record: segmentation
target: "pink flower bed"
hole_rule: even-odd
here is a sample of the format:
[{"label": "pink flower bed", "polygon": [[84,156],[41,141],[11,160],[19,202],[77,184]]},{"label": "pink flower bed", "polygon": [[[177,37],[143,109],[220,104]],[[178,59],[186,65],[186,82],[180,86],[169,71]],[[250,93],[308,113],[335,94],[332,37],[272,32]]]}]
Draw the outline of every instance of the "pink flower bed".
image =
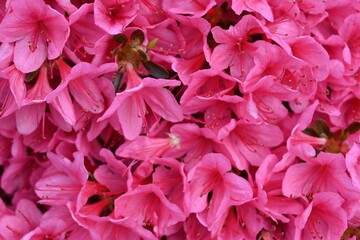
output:
[{"label": "pink flower bed", "polygon": [[2,0],[0,8],[0,239],[119,239],[138,240],[281,239],[360,239],[360,2],[356,0],[204,0],[55,0]]}]

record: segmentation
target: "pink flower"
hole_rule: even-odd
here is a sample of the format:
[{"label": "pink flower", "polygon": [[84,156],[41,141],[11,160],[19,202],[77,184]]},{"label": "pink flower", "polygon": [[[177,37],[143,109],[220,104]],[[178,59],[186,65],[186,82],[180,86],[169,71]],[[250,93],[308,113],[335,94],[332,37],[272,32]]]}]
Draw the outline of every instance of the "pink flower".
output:
[{"label": "pink flower", "polygon": [[136,16],[139,10],[139,4],[133,0],[123,0],[119,1],[115,0],[95,0],[94,5],[94,10],[95,24],[102,28],[102,29],[110,34],[114,35],[123,32],[126,26],[132,22]]},{"label": "pink flower", "polygon": [[121,124],[124,135],[127,139],[132,140],[136,138],[142,131],[144,127],[144,124],[146,129],[146,118],[148,106],[150,107],[154,114],[158,115],[171,122],[177,122],[183,119],[182,111],[176,100],[170,91],[164,88],[166,86],[175,86],[179,85],[179,82],[174,80],[170,80],[147,78],[141,79],[132,67],[131,64],[127,64],[127,70],[128,76],[127,87],[125,91],[118,93],[111,105],[105,112],[103,116],[99,118],[99,121],[108,118],[116,112],[118,120]]},{"label": "pink flower", "polygon": [[147,38],[151,41],[157,39],[155,46],[150,50],[157,55],[168,61],[172,61],[171,56],[175,56],[183,53],[186,43],[180,28],[177,24],[175,19],[169,18],[164,21],[160,23],[149,26],[146,28],[147,34]]},{"label": "pink flower", "polygon": [[11,65],[13,57],[14,44],[10,43],[2,43],[0,47],[0,69],[4,69],[9,66]]},{"label": "pink flower", "polygon": [[118,218],[127,217],[136,221],[140,225],[142,225],[154,227],[154,231],[160,236],[165,233],[166,228],[186,219],[185,216],[179,207],[169,201],[164,195],[160,188],[153,184],[149,184],[147,185],[141,185],[121,196],[115,200],[115,217]]},{"label": "pink flower", "polygon": [[139,26],[144,26],[153,25],[161,22],[168,18],[165,12],[162,8],[162,0],[151,0],[153,1],[147,0],[140,0],[139,3],[139,11],[137,16],[134,20],[134,23]]},{"label": "pink flower", "polygon": [[356,69],[360,66],[360,60],[359,62],[360,52],[358,42],[360,37],[358,24],[355,24],[359,21],[360,17],[360,14],[356,13],[358,14],[353,14],[347,17],[343,22],[339,30],[339,34],[345,42],[345,46],[342,53],[344,61],[353,68]]},{"label": "pink flower", "polygon": [[153,183],[159,187],[163,192],[169,201],[177,205],[181,210],[186,211],[184,199],[184,189],[186,184],[186,177],[184,171],[184,163],[179,163],[176,159],[167,157],[168,158],[154,158],[151,162],[159,165],[155,170],[153,174]]},{"label": "pink flower", "polygon": [[249,165],[260,166],[263,160],[270,152],[270,147],[275,147],[282,143],[284,138],[281,130],[278,126],[264,123],[252,124],[248,124],[242,121],[237,122],[233,119],[219,131],[218,138],[222,140],[225,151],[225,153],[232,157],[236,167],[241,170],[247,169]]},{"label": "pink flower", "polygon": [[[288,42],[291,48],[292,54],[295,57],[304,61],[314,67],[318,68],[322,67],[328,63],[329,59],[329,55],[322,45],[312,38],[313,37],[307,36],[302,36],[304,37],[300,37],[289,39]],[[323,70],[321,74],[325,74],[325,77],[319,78],[316,79],[319,81],[324,80],[327,76],[327,70]],[[306,49],[308,51],[303,51]]]},{"label": "pink flower", "polygon": [[297,163],[289,167],[284,177],[282,188],[284,195],[291,197],[310,196],[313,194],[320,192],[333,192],[338,193],[347,200],[356,200],[360,193],[354,186],[346,172],[345,160],[343,155],[339,153],[339,154],[320,152],[315,159],[308,159],[307,162]]},{"label": "pink flower", "polygon": [[210,233],[205,226],[202,225],[199,221],[195,214],[190,214],[185,223],[184,221],[184,230],[186,233],[186,235],[189,240],[193,240],[197,239],[202,240],[211,239],[211,237]]},{"label": "pink flower", "polygon": [[179,144],[179,139],[176,135],[172,134],[168,134],[168,137],[164,138],[159,138],[143,136],[139,136],[134,140],[126,142],[119,147],[116,151],[116,155],[122,157],[132,158],[140,160],[149,160],[153,158],[162,156],[172,148],[179,149],[180,145]]},{"label": "pink flower", "polygon": [[165,0],[162,4],[164,10],[165,10],[172,13],[181,14],[190,14],[194,16],[192,17],[200,17],[206,14],[207,11],[212,8],[216,4],[215,0],[202,0],[188,1],[176,2],[169,0]]},{"label": "pink flower", "polygon": [[322,137],[321,138],[317,137],[310,136],[302,132],[304,130],[309,126],[311,122],[316,109],[320,103],[316,99],[316,101],[307,107],[298,118],[297,123],[293,128],[290,136],[287,141],[287,146],[289,158],[284,159],[284,163],[288,165],[292,162],[285,163],[285,160],[289,160],[293,158],[290,156],[298,156],[302,158],[314,157],[316,155],[315,146],[322,146],[326,143],[327,139]]},{"label": "pink flower", "polygon": [[230,26],[229,30],[224,30],[217,26],[212,29],[212,33],[214,38],[216,42],[220,43],[213,51],[210,61],[210,65],[215,68],[222,70],[230,66],[230,72],[232,76],[237,77],[241,77],[248,74],[249,70],[254,66],[253,54],[257,48],[251,43],[246,41],[251,30],[260,28],[261,25],[258,20],[250,15],[246,15],[234,26]]},{"label": "pink flower", "polygon": [[66,239],[91,239],[91,237],[88,230],[78,225],[72,218],[69,211],[64,205],[60,207],[54,207],[49,210],[45,213],[39,218],[40,222],[39,226],[35,229],[27,233],[22,239],[27,240],[31,240],[51,238]]},{"label": "pink flower", "polygon": [[70,201],[74,201],[77,197],[81,189],[85,184],[87,180],[88,176],[88,172],[84,165],[84,161],[83,156],[80,152],[74,153],[74,160],[73,162],[68,159],[59,156],[51,152],[47,153],[49,159],[52,164],[44,173],[39,181],[36,182],[35,188],[36,194],[41,198],[40,203],[55,206],[60,206],[65,204]]},{"label": "pink flower", "polygon": [[25,98],[26,94],[26,86],[24,82],[25,76],[25,74],[20,71],[13,65],[12,65],[7,68],[3,71],[8,75],[9,81],[8,79],[9,85],[9,86],[18,106],[22,106],[24,98]]},{"label": "pink flower", "polygon": [[4,164],[10,157],[10,152],[12,144],[12,141],[8,138],[2,135],[0,135],[0,166]]},{"label": "pink flower", "polygon": [[[8,159],[5,169],[1,176],[1,187],[5,193],[10,194],[15,194],[15,193],[25,189],[34,187],[34,182],[29,180],[35,175],[40,173],[32,170],[38,168],[42,170],[39,166],[37,159],[35,157],[27,156],[22,152],[17,156],[15,156]],[[22,146],[23,148],[22,143],[15,140],[20,146],[18,146],[21,150]]]},{"label": "pink flower", "polygon": [[178,124],[171,127],[170,132],[179,138],[179,147],[171,149],[167,152],[166,156],[170,156],[178,158],[182,158],[185,164],[185,168],[186,172],[187,172],[197,164],[201,160],[203,156],[214,151],[216,144],[217,140],[215,135],[207,128],[201,128],[197,125],[193,123],[188,123],[184,124]]},{"label": "pink flower", "polygon": [[221,154],[209,153],[203,157],[201,161],[189,172],[188,177],[189,185],[185,192],[185,201],[190,212],[200,213],[206,210],[205,221],[209,224],[216,220],[219,217],[232,205],[240,205],[250,200],[254,194],[249,183],[244,179],[231,172],[230,160],[225,157]]},{"label": "pink flower", "polygon": [[90,232],[93,239],[108,239],[119,238],[127,240],[138,240],[145,239],[154,240],[158,239],[153,234],[153,233],[139,225],[134,221],[128,218],[124,219],[116,219],[109,217],[105,217],[91,216],[82,214],[75,211],[75,207],[73,203],[68,203],[67,206],[71,213],[73,219],[80,225],[86,228]]},{"label": "pink flower", "polygon": [[350,174],[353,184],[360,190],[360,167],[359,163],[360,159],[360,146],[358,143],[354,143],[352,147],[350,149],[346,154],[346,158],[345,159],[346,163],[346,167],[348,171]]},{"label": "pink flower", "polygon": [[58,129],[55,125],[51,123],[52,122],[44,118],[43,123],[45,125],[39,124],[37,127],[34,131],[27,135],[23,135],[23,141],[26,146],[31,148],[32,149],[37,152],[42,152],[44,153],[53,149],[54,145],[54,141],[58,140],[56,135],[54,135]]},{"label": "pink flower", "polygon": [[295,220],[296,230],[295,235],[296,235],[295,239],[340,239],[347,227],[347,217],[346,213],[342,207],[344,201],[338,194],[329,192],[320,193],[314,194],[312,200],[302,214],[298,216]]},{"label": "pink flower", "polygon": [[[260,231],[264,226],[264,220],[262,216],[258,213],[256,208],[249,202],[238,206],[233,206],[228,209],[222,216],[218,218],[213,222],[209,224],[208,228],[210,228],[213,237],[217,236],[221,239],[256,239],[256,237]],[[201,217],[198,218],[202,221]]]},{"label": "pink flower", "polygon": [[110,191],[123,192],[127,192],[127,173],[128,169],[122,161],[117,160],[111,152],[107,149],[101,149],[100,154],[105,160],[107,164],[101,165],[94,171],[94,176],[99,183],[107,187]]},{"label": "pink flower", "polygon": [[88,63],[82,62],[76,65],[70,70],[70,66],[65,66],[63,61],[59,60],[58,63],[61,67],[59,68],[69,68],[69,70],[62,69],[69,74],[64,73],[64,79],[62,83],[55,89],[47,99],[51,102],[63,89],[68,87],[70,92],[74,98],[80,105],[85,111],[89,111],[93,113],[99,113],[103,111],[105,103],[104,97],[100,89],[96,83],[96,78],[103,73],[101,69],[95,67]]},{"label": "pink flower", "polygon": [[11,214],[0,215],[0,237],[3,239],[21,239],[24,235],[37,227],[40,223],[40,219],[42,215],[40,211],[32,201],[26,199],[22,199],[17,204],[15,212]]},{"label": "pink flower", "polygon": [[279,161],[275,155],[271,154],[266,157],[263,162],[258,169],[255,175],[255,180],[257,187],[257,202],[255,203],[258,210],[259,210],[271,218],[274,222],[280,221],[287,224],[290,220],[287,216],[290,215],[298,215],[303,211],[303,207],[298,200],[286,197],[282,195],[282,181],[284,177],[285,172],[275,173],[273,171],[275,164]]},{"label": "pink flower", "polygon": [[259,13],[261,15],[266,19],[271,22],[273,21],[273,14],[267,0],[260,0],[256,1],[252,0],[243,0],[245,1],[239,0],[233,0],[232,3],[231,8],[236,12],[234,13],[240,14],[244,11],[247,11]]},{"label": "pink flower", "polygon": [[217,98],[224,95],[229,93],[235,87],[238,80],[228,75],[221,71],[214,69],[207,69],[205,70],[200,70],[193,74],[192,75],[189,80],[188,87],[183,94],[180,103],[183,105],[185,105],[195,97],[202,98],[212,99]]},{"label": "pink flower", "polygon": [[[94,4],[84,4],[78,9],[69,16],[69,21],[70,29],[71,33],[67,42],[66,47],[70,49],[78,58],[84,61],[88,61],[90,56],[89,55],[90,51],[88,51],[94,47],[96,41],[105,35],[105,32],[99,27],[95,24],[94,15]],[[67,12],[71,13],[70,11]]]},{"label": "pink flower", "polygon": [[0,37],[3,42],[15,42],[14,55],[14,62],[16,67],[23,72],[28,73],[36,70],[42,65],[46,58],[51,59],[57,58],[61,53],[69,35],[69,28],[68,23],[64,17],[58,12],[53,9],[42,0],[28,1],[12,0],[11,5],[12,11],[9,11],[5,16],[0,26]]},{"label": "pink flower", "polygon": [[177,15],[173,18],[180,22],[180,30],[184,38],[185,43],[185,47],[181,54],[181,58],[177,58],[175,62],[172,65],[172,67],[179,75],[180,80],[186,85],[189,83],[189,76],[193,73],[200,69],[206,63],[206,59],[209,59],[211,54],[210,49],[207,43],[207,37],[210,30],[210,25],[205,19],[201,18],[194,18],[186,17],[181,15]]},{"label": "pink flower", "polygon": [[11,90],[10,82],[8,78],[4,73],[0,72],[0,90],[1,88],[0,95],[0,118],[6,117],[7,116],[14,112],[18,109],[18,104],[17,106],[16,100]]}]

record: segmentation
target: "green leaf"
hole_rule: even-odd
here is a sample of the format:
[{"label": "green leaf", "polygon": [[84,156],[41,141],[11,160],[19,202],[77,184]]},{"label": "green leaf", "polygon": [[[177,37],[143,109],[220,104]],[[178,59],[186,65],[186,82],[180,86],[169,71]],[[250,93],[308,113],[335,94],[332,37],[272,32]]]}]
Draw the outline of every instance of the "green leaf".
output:
[{"label": "green leaf", "polygon": [[140,61],[136,59],[133,61],[133,64],[135,69],[139,69],[140,67]]},{"label": "green leaf", "polygon": [[146,53],[141,50],[137,50],[137,53],[138,51],[140,61],[145,62],[143,61],[148,61],[148,57]]},{"label": "green leaf", "polygon": [[343,142],[345,139],[346,141],[347,136],[348,138],[349,133],[345,131],[342,130],[339,136],[338,141]]},{"label": "green leaf", "polygon": [[169,74],[167,70],[163,67],[162,66],[155,63],[151,61],[144,61],[143,64],[144,66],[154,78],[168,78],[169,76]]},{"label": "green leaf", "polygon": [[315,121],[314,126],[314,130],[317,134],[317,135],[321,137],[325,136],[329,138],[333,135],[332,134],[329,127],[325,121],[321,119],[319,119]]},{"label": "green leaf", "polygon": [[131,42],[132,45],[135,46],[140,44],[144,42],[145,36],[143,32],[144,31],[142,31],[138,29],[133,32],[132,33],[130,38]]},{"label": "green leaf", "polygon": [[354,122],[350,124],[345,130],[345,132],[347,132],[349,134],[353,134],[360,130],[360,122]]},{"label": "green leaf", "polygon": [[38,71],[31,72],[26,74],[24,80],[24,82],[28,83],[32,81],[36,78],[38,77],[39,71],[37,70]]},{"label": "green leaf", "polygon": [[115,91],[115,92],[119,92],[117,91],[121,88],[123,75],[125,75],[122,73],[124,72],[120,70],[116,73],[115,77],[112,82],[113,82],[114,87]]},{"label": "green leaf", "polygon": [[65,58],[63,58],[64,61],[68,66],[73,67],[76,65],[74,62],[69,59]]},{"label": "green leaf", "polygon": [[148,42],[147,46],[147,50],[150,51],[156,44],[158,40],[158,38],[156,38]]},{"label": "green leaf", "polygon": [[115,42],[122,44],[126,44],[128,41],[128,39],[126,35],[124,34],[118,34],[114,36],[113,39]]},{"label": "green leaf", "polygon": [[311,128],[307,128],[302,131],[302,132],[306,134],[307,135],[315,137],[319,137],[315,131],[313,131],[315,130]]}]

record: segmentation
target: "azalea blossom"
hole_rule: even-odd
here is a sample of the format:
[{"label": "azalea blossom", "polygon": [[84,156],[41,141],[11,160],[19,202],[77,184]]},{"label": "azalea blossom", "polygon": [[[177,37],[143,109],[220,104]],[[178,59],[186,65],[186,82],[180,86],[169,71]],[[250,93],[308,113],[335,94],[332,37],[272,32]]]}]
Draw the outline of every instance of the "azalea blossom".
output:
[{"label": "azalea blossom", "polygon": [[58,12],[41,0],[33,1],[15,1],[11,1],[11,11],[7,12],[0,25],[0,35],[3,42],[15,42],[14,53],[14,62],[16,67],[23,72],[27,73],[37,70],[43,63],[47,59],[55,59],[61,54],[68,37],[70,33],[69,29],[69,25],[66,19]]},{"label": "azalea blossom", "polygon": [[275,239],[360,239],[360,53],[359,34],[360,8],[359,1],[228,0],[70,0],[2,0],[0,7],[0,239],[123,239],[127,240],[186,239],[192,240]]}]

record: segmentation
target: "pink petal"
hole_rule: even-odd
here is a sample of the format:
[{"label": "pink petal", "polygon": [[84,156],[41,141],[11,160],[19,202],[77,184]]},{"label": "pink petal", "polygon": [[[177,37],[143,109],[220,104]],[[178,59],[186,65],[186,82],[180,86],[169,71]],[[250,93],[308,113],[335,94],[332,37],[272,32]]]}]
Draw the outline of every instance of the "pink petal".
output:
[{"label": "pink petal", "polygon": [[217,3],[213,0],[198,0],[194,1],[190,0],[180,1],[182,2],[168,0],[164,0],[162,4],[164,10],[174,13],[179,14],[190,14],[194,16],[195,17],[200,17],[206,14],[207,11],[213,7]]},{"label": "pink petal", "polygon": [[329,56],[327,52],[322,45],[309,36],[305,36],[303,37],[299,37],[290,43],[291,49],[294,56],[307,62],[313,65],[317,66],[321,66],[327,64],[329,60]]},{"label": "pink petal", "polygon": [[[245,5],[246,3],[247,7],[256,12],[260,14],[266,19],[271,22],[274,21],[273,15],[270,7],[266,0],[245,0]],[[235,0],[235,2],[238,2],[240,0]]]},{"label": "pink petal", "polygon": [[[14,42],[22,39],[26,36],[28,36],[32,34],[36,28],[33,23],[35,21],[25,17],[29,14],[27,12],[25,15],[19,14],[10,13],[5,16],[0,25],[0,36],[2,41],[7,42]],[[29,4],[24,4],[20,3],[18,7],[25,7]],[[31,4],[29,5],[35,6],[38,4]],[[35,3],[40,3],[43,1],[38,1]],[[41,9],[40,7],[38,10]]]},{"label": "pink petal", "polygon": [[183,119],[183,115],[181,107],[178,104],[176,100],[171,92],[163,88],[147,88],[147,94],[144,94],[144,99],[149,106],[152,110],[153,111],[165,119],[172,122],[178,122],[182,120]]},{"label": "pink petal", "polygon": [[43,117],[44,117],[46,104],[44,103],[38,103],[40,104],[35,104],[24,106],[17,111],[16,114],[16,122],[18,131],[22,134],[27,135],[35,131]]},{"label": "pink petal", "polygon": [[140,109],[145,109],[145,104],[143,100],[138,101],[139,96],[138,96],[136,92],[135,94],[129,97],[122,100],[120,105],[117,111],[117,114],[119,121],[121,124],[124,135],[128,140],[132,140],[134,139],[140,134],[143,127],[143,116],[144,111]]},{"label": "pink petal", "polygon": [[94,8],[95,24],[110,34],[114,35],[123,32],[126,26],[131,23],[136,16],[139,10],[139,5],[133,0],[118,1],[114,0],[95,0],[94,4]]},{"label": "pink petal", "polygon": [[43,23],[45,30],[44,34],[46,35],[47,47],[47,54],[49,60],[54,59],[58,57],[62,52],[66,42],[70,34],[69,24],[65,17],[55,10],[47,6],[46,9],[46,13],[44,17]]},{"label": "pink petal", "polygon": [[40,68],[40,67],[44,62],[47,56],[46,48],[45,44],[41,39],[37,42],[37,46],[35,50],[33,52],[29,47],[28,42],[32,40],[30,36],[28,36],[17,42],[15,43],[14,54],[14,63],[17,68],[21,71],[25,73],[33,72],[34,71]]}]

